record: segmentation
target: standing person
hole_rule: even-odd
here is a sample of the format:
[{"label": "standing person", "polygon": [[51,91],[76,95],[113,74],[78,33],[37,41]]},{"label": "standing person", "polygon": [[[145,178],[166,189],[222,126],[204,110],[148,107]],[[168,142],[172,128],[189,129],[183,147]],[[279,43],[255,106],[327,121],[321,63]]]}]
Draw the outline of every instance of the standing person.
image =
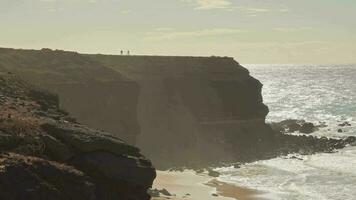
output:
[{"label": "standing person", "polygon": [[128,49],[127,54],[128,55],[130,55],[130,51]]},{"label": "standing person", "polygon": [[124,51],[122,49],[120,52],[122,56],[124,52]]}]

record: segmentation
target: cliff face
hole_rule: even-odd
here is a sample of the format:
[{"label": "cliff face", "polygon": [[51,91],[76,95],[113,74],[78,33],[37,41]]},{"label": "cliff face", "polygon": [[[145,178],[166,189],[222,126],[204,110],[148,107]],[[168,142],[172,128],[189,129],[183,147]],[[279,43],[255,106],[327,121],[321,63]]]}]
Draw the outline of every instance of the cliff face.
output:
[{"label": "cliff face", "polygon": [[30,50],[0,49],[0,70],[13,72],[17,74],[22,78],[39,87],[49,89],[50,91],[59,95],[61,107],[67,110],[82,123],[117,134],[121,138],[131,143],[134,143],[136,136],[140,131],[136,116],[137,100],[139,89],[138,85],[134,82],[126,78],[119,73],[87,57],[74,52],[54,51],[48,49],[44,49],[40,51]]},{"label": "cliff face", "polygon": [[[261,94],[262,84],[250,75],[248,71],[230,57],[175,57],[88,55],[69,52],[45,50],[38,51],[5,49],[0,49],[0,69],[16,72],[32,83],[48,89],[58,94],[61,101],[61,107],[65,108],[81,122],[97,128],[112,132],[121,138],[140,147],[145,155],[149,157],[157,168],[166,168],[174,166],[204,166],[224,162],[249,161],[274,157],[282,154],[295,152],[310,153],[322,151],[330,151],[336,148],[341,148],[356,138],[352,138],[347,141],[342,141],[304,137],[289,136],[272,130],[265,122],[265,118],[268,113],[268,109],[263,103]],[[82,163],[89,162],[83,159]]]},{"label": "cliff face", "polygon": [[158,166],[163,166],[194,161],[219,161],[233,159],[235,152],[230,149],[236,144],[236,139],[230,136],[246,134],[242,129],[248,130],[257,135],[268,135],[268,129],[263,127],[268,108],[263,104],[261,93],[262,83],[250,76],[248,71],[231,58],[205,57],[152,57],[138,56],[132,57],[110,56],[91,56],[92,59],[98,61],[138,83],[140,87],[140,92],[138,100],[138,120],[141,127],[141,133],[137,140],[137,144],[153,161]]},{"label": "cliff face", "polygon": [[122,199],[143,200],[150,199],[147,190],[152,184],[155,177],[155,171],[150,161],[140,154],[139,149],[129,145],[113,135],[103,131],[92,129],[78,123],[64,111],[59,108],[58,96],[30,86],[14,75],[0,72],[0,198],[9,200],[22,199],[38,200],[51,199],[84,199],[99,200]]}]

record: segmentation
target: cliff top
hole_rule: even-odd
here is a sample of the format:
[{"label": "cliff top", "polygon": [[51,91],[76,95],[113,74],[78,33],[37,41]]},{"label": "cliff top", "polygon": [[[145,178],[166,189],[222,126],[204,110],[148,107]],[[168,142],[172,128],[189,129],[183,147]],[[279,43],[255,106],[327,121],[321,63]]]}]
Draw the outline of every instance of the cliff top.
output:
[{"label": "cliff top", "polygon": [[28,50],[18,49],[0,48],[0,71],[14,71],[25,76],[24,78],[34,83],[44,84],[53,83],[73,83],[84,82],[92,80],[105,81],[125,81],[130,80],[180,78],[200,78],[212,80],[220,79],[233,80],[248,76],[249,72],[231,57],[215,57],[217,56],[205,57],[177,56],[165,56],[113,55],[91,54],[80,54],[75,52],[45,49],[39,50]]},{"label": "cliff top", "polygon": [[125,56],[105,55],[101,55],[87,55],[92,59],[116,71],[133,80],[158,79],[168,79],[175,78],[179,79],[183,78],[187,79],[192,78],[214,80],[221,79],[225,80],[238,79],[242,77],[247,77],[249,73],[247,69],[243,68],[237,61],[230,57],[200,57],[178,56]]},{"label": "cliff top", "polygon": [[48,84],[53,83],[79,83],[93,80],[102,81],[117,81],[128,80],[119,73],[114,71],[91,59],[86,56],[73,52],[62,51],[58,50],[54,51],[46,49],[40,50],[21,50],[0,48],[0,71],[8,71],[15,72],[19,75],[27,80],[29,80],[33,83],[43,84],[44,83]]}]

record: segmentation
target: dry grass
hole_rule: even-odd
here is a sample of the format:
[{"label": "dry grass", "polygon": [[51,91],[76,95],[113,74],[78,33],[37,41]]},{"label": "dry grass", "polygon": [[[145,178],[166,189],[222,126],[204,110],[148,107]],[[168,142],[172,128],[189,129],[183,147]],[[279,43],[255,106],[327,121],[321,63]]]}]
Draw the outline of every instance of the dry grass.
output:
[{"label": "dry grass", "polygon": [[[0,116],[0,130],[6,133],[11,135],[19,141],[19,144],[14,149],[10,150],[16,153],[20,153],[26,155],[42,155],[45,147],[39,136],[40,132],[38,126],[39,120],[35,118],[27,116],[21,116],[17,115],[13,112],[10,113],[6,112]],[[5,118],[4,116],[5,113]]]}]

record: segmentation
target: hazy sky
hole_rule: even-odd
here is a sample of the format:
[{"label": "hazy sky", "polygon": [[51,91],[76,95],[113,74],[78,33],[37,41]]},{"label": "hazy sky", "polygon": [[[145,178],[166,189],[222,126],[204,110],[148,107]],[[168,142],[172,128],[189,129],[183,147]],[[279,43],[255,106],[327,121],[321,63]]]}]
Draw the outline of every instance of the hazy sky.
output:
[{"label": "hazy sky", "polygon": [[232,56],[242,63],[356,63],[356,0],[0,0],[0,46],[4,47],[25,48],[33,48],[37,49],[45,47],[93,53],[107,53],[118,54],[121,49],[130,50],[135,54],[174,55],[207,55]]}]

